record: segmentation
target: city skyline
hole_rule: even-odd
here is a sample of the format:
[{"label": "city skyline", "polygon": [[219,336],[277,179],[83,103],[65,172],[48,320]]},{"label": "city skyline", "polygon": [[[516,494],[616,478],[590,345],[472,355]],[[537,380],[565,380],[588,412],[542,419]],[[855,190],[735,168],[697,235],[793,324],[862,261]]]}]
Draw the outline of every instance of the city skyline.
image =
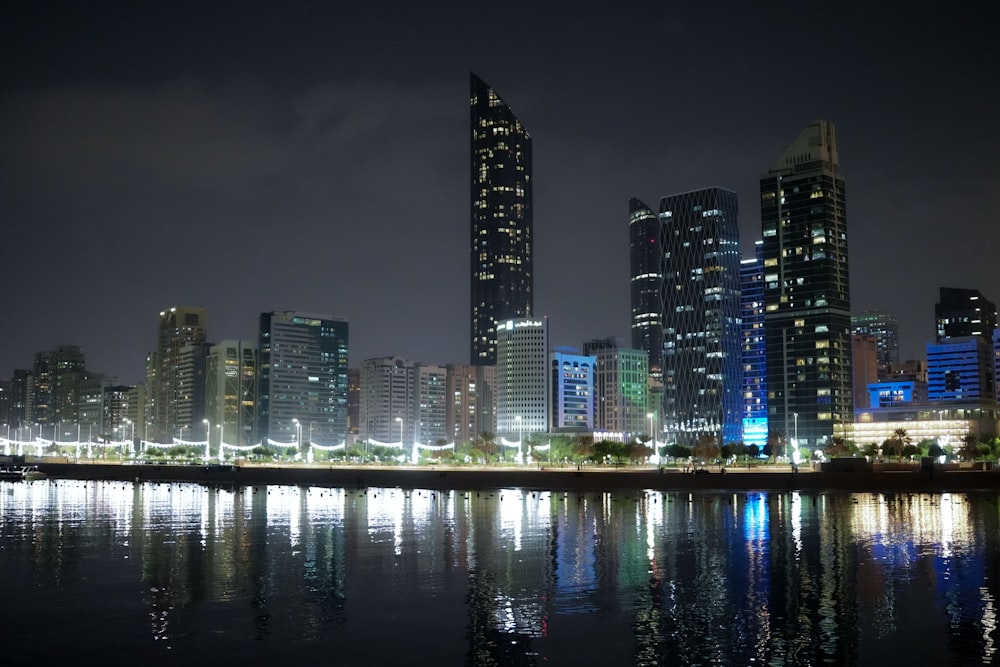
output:
[{"label": "city skyline", "polygon": [[[801,128],[821,117],[836,123],[849,200],[852,312],[876,309],[898,314],[901,359],[919,358],[934,335],[934,307],[940,287],[975,288],[995,303],[1000,291],[991,251],[998,246],[995,151],[1000,137],[990,115],[998,92],[983,84],[997,55],[982,17],[915,5],[902,17],[889,8],[830,8],[810,2],[770,14],[751,7],[665,9],[640,3],[631,13],[575,14],[553,4],[486,20],[474,8],[452,13],[433,8],[337,10],[307,3],[280,10],[252,3],[176,4],[142,10],[111,2],[88,8],[44,2],[8,4],[3,24],[5,61],[18,64],[5,73],[0,98],[0,133],[8,312],[13,316],[0,345],[0,378],[31,365],[35,353],[64,345],[81,345],[89,368],[129,383],[141,380],[146,356],[156,346],[156,314],[172,306],[206,307],[209,342],[254,338],[258,315],[275,309],[330,313],[351,323],[350,365],[387,354],[435,364],[465,362],[468,354],[468,75],[472,70],[501,91],[533,138],[535,317],[548,316],[552,346],[579,346],[592,337],[629,336],[628,197],[636,193],[651,200],[676,192],[716,186],[734,190],[740,200],[740,250],[749,258],[760,235],[758,176]],[[799,60],[770,50],[790,35],[806,41],[819,12],[827,23],[824,47]],[[781,58],[780,75],[765,78],[761,63]],[[702,49],[707,24],[713,26],[713,49]]]}]

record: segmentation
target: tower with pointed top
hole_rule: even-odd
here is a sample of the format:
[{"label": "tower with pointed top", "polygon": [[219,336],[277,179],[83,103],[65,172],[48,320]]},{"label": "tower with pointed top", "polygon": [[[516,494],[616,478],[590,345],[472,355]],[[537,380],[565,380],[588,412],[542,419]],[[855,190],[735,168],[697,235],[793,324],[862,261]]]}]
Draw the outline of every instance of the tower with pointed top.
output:
[{"label": "tower with pointed top", "polygon": [[648,355],[649,375],[659,381],[663,380],[663,253],[660,221],[651,208],[635,197],[629,197],[631,329],[631,348],[647,351]]},{"label": "tower with pointed top", "polygon": [[799,445],[819,448],[853,422],[850,296],[845,184],[840,171],[834,124],[821,120],[809,125],[760,179],[765,311],[764,318],[768,400],[768,424],[771,432],[781,431],[788,440],[797,436]]},{"label": "tower with pointed top", "polygon": [[471,365],[492,366],[497,362],[497,327],[499,322],[532,316],[533,302],[532,148],[530,135],[498,93],[475,74],[471,74],[471,226],[470,249],[471,271]]}]

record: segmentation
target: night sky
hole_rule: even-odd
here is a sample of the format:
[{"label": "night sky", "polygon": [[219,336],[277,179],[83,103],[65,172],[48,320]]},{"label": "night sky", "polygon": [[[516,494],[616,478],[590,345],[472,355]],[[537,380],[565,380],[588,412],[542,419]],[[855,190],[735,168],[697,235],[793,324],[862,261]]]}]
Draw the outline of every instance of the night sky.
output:
[{"label": "night sky", "polygon": [[847,195],[853,309],[889,309],[900,317],[902,357],[923,358],[939,286],[975,288],[1000,301],[1000,173],[998,3],[741,2],[737,3],[589,3],[525,2],[484,3],[334,2],[51,2],[7,0],[0,11],[0,191],[5,309],[0,337],[0,378],[32,364],[34,353],[62,344],[83,345],[89,369],[139,382],[145,354],[154,347],[158,312],[173,305],[207,306],[209,339],[254,338],[260,311],[294,309],[345,317],[351,322],[351,366],[371,356],[397,355],[430,363],[469,362],[469,71],[474,71],[500,92],[534,137],[535,314],[549,316],[551,344],[578,346],[588,338],[629,334],[627,200],[633,194],[655,208],[663,195],[716,185],[738,192],[743,251],[760,236],[758,179],[809,122],[822,117],[835,123]]}]

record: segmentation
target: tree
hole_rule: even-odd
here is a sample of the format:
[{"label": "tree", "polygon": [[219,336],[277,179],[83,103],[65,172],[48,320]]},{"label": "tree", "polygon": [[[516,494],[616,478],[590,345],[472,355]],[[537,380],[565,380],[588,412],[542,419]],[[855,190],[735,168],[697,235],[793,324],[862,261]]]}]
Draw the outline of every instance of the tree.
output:
[{"label": "tree", "polygon": [[486,463],[490,463],[490,458],[496,446],[495,443],[495,433],[488,431],[484,431],[478,434],[477,445],[477,449],[482,453]]},{"label": "tree", "polygon": [[962,459],[973,460],[979,456],[980,452],[978,437],[971,433],[969,433],[962,437],[962,445],[958,453]]},{"label": "tree", "polygon": [[937,459],[945,454],[945,450],[936,442],[932,442],[928,447],[927,452],[927,456]]},{"label": "tree", "polygon": [[765,448],[765,454],[770,458],[776,457],[784,454],[785,433],[780,430],[775,430],[773,431],[769,431]]},{"label": "tree", "polygon": [[572,452],[574,457],[578,460],[587,460],[593,458],[596,454],[595,445],[592,436],[577,436],[573,438],[572,447]]},{"label": "tree", "polygon": [[684,459],[691,458],[692,454],[691,448],[678,444],[672,444],[664,447],[664,451],[665,455],[677,459]]},{"label": "tree", "polygon": [[834,436],[829,444],[825,447],[824,452],[829,458],[845,457],[853,455],[853,447],[848,444],[845,438],[838,436]]},{"label": "tree", "polygon": [[720,447],[718,446],[716,437],[711,434],[701,434],[694,448],[694,453],[695,457],[706,462],[713,461],[719,457],[720,453]]}]

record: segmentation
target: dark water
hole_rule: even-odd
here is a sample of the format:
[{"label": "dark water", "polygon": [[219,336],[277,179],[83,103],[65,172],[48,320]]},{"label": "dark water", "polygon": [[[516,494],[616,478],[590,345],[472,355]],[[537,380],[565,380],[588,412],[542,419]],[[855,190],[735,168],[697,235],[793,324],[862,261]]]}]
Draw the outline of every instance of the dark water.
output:
[{"label": "dark water", "polygon": [[741,493],[737,494],[456,492],[269,487],[218,489],[194,485],[50,482],[0,482],[0,631],[4,640],[0,664],[116,664],[547,665],[866,665],[991,664],[998,661],[996,603],[1000,578],[1000,514],[997,495]]}]

